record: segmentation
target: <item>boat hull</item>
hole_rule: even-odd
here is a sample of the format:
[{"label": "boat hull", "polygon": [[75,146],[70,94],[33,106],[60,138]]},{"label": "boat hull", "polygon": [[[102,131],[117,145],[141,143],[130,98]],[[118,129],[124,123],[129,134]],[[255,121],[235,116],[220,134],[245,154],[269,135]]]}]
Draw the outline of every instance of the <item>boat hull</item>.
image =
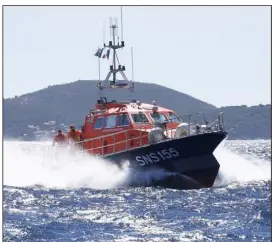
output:
[{"label": "boat hull", "polygon": [[190,189],[195,188],[212,187],[219,171],[220,165],[214,156],[213,153],[216,148],[225,138],[227,136],[227,132],[212,132],[210,133],[204,133],[186,137],[164,141],[153,145],[149,145],[141,147],[110,155],[105,158],[121,166],[123,162],[130,162],[131,167],[139,171],[148,171],[161,169],[162,170],[173,173],[173,175],[161,180],[156,181],[151,185],[155,185],[172,188]]}]

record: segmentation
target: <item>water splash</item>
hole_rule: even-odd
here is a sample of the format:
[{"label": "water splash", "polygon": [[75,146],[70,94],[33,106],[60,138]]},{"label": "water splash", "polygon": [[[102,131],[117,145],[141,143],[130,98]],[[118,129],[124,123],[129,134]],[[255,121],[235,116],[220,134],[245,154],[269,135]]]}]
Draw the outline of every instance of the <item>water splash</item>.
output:
[{"label": "water splash", "polygon": [[106,189],[132,186],[147,186],[153,182],[163,179],[173,173],[166,172],[161,170],[142,172],[136,172],[129,168],[129,163],[124,163],[119,167],[100,158],[81,153],[73,154],[67,152],[67,149],[57,151],[51,147],[51,142],[28,142],[4,141],[4,185],[17,186],[21,187],[39,185],[52,188],[81,188]]},{"label": "water splash", "polygon": [[[73,155],[63,152],[57,156],[50,142],[26,142],[4,141],[4,185],[17,186],[21,187],[39,185],[55,188],[80,188],[84,187],[96,189],[105,189],[121,187],[126,187],[133,184],[140,186],[146,186],[154,182],[175,174],[161,170],[142,172],[137,172],[131,171],[126,163],[119,167],[104,160],[103,159],[82,154]],[[230,151],[221,145],[214,153],[221,166],[219,174],[214,186],[224,186],[236,182],[245,182],[257,180],[269,180],[271,176],[270,162],[264,160],[245,158]]]},{"label": "water splash", "polygon": [[216,158],[220,164],[220,170],[216,181],[214,186],[224,186],[232,183],[239,182],[245,182],[263,180],[267,181],[271,179],[271,162],[261,159],[254,158],[249,156],[245,158],[244,154],[236,154],[224,147],[224,144],[222,144],[215,150],[214,154]]},{"label": "water splash", "polygon": [[4,142],[4,185],[19,186],[26,186],[41,185],[46,187],[63,188],[76,188],[85,187],[99,189],[113,188],[125,184],[129,174],[129,170],[125,167],[120,168],[101,159],[96,157],[92,157],[82,154],[73,155],[63,152],[56,158],[54,149],[50,145],[50,143],[42,142]]}]

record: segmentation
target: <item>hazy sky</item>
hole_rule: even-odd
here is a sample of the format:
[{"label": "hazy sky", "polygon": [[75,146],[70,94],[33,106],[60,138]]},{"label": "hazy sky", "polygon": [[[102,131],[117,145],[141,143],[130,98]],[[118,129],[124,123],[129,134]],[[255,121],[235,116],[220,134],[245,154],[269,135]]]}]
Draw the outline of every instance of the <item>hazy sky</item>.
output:
[{"label": "hazy sky", "polygon": [[[127,76],[131,79],[131,71],[130,46],[134,47],[134,81],[155,83],[175,89],[217,106],[238,105],[244,104],[251,105],[270,103],[271,42],[270,37],[270,7],[219,7],[207,6],[155,7],[123,7],[123,29],[126,48],[119,55],[119,59],[127,68]],[[51,85],[73,82],[79,79],[98,79],[98,61],[94,54],[98,46],[103,46],[103,25],[105,25],[105,41],[109,41],[109,17],[120,17],[120,7],[98,7],[94,6],[82,7],[32,7],[25,6],[21,7],[4,7],[4,97],[11,97],[38,90]],[[103,60],[101,77],[105,78],[110,60]]]}]

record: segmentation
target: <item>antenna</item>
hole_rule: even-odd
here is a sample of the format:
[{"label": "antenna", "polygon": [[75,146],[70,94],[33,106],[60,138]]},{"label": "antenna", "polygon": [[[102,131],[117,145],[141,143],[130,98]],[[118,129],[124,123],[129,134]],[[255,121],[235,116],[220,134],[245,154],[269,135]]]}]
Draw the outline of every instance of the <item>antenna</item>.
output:
[{"label": "antenna", "polygon": [[112,16],[111,18],[110,16],[109,21],[110,27],[109,25],[110,29],[110,39],[112,36],[112,32],[111,28],[112,24]]},{"label": "antenna", "polygon": [[[125,45],[123,39],[123,29],[122,30],[121,35],[122,33],[122,39],[120,44],[120,40],[119,35],[120,34],[118,29],[120,23],[121,24],[121,28],[124,28],[123,27],[122,20],[119,24],[117,17],[111,17],[109,18],[110,26],[110,36],[112,40],[110,40],[108,44],[104,44],[104,48],[103,49],[107,48],[108,49],[106,53],[108,54],[104,54],[102,58],[105,58],[106,55],[108,60],[109,59],[110,51],[112,50],[113,57],[112,61],[112,65],[110,65],[110,69],[105,79],[101,82],[99,82],[98,86],[99,90],[121,88],[127,88],[132,92],[134,88],[134,84],[133,81],[129,81],[125,73],[124,73],[126,69],[125,66],[120,64],[117,53],[117,49],[124,48]],[[132,79],[134,79],[133,62],[133,50],[131,47],[132,63]],[[121,75],[123,80],[117,80],[117,74]],[[96,55],[99,57],[99,62],[100,60],[100,56]],[[99,70],[100,68],[100,61],[99,63]],[[100,78],[100,71],[99,73],[99,80]],[[112,75],[113,79],[111,81],[111,77]],[[121,14],[122,16],[122,12],[121,10]],[[104,35],[103,38],[105,37]]]},{"label": "antenna", "polygon": [[116,22],[115,24],[117,28],[116,36],[117,34],[117,41],[119,44],[119,32],[118,31],[119,25],[117,17],[115,18]]},{"label": "antenna", "polygon": [[121,39],[123,42],[123,25],[122,12],[122,5],[121,7]]},{"label": "antenna", "polygon": [[118,29],[118,20],[116,16],[115,18],[115,24],[117,27]]}]

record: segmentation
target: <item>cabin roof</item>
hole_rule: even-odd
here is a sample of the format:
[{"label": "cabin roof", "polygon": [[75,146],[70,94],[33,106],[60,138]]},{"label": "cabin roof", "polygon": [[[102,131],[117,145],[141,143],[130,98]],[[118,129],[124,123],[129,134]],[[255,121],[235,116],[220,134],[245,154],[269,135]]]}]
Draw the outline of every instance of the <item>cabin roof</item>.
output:
[{"label": "cabin roof", "polygon": [[140,103],[142,104],[138,106],[136,103],[123,104],[119,103],[109,103],[105,105],[105,109],[107,109],[107,113],[113,113],[126,112],[131,113],[148,112],[152,112],[154,107],[155,107],[159,108],[156,110],[159,112],[169,112],[167,111],[173,112],[172,110],[164,108],[159,106],[155,106],[151,104],[144,103]]}]

